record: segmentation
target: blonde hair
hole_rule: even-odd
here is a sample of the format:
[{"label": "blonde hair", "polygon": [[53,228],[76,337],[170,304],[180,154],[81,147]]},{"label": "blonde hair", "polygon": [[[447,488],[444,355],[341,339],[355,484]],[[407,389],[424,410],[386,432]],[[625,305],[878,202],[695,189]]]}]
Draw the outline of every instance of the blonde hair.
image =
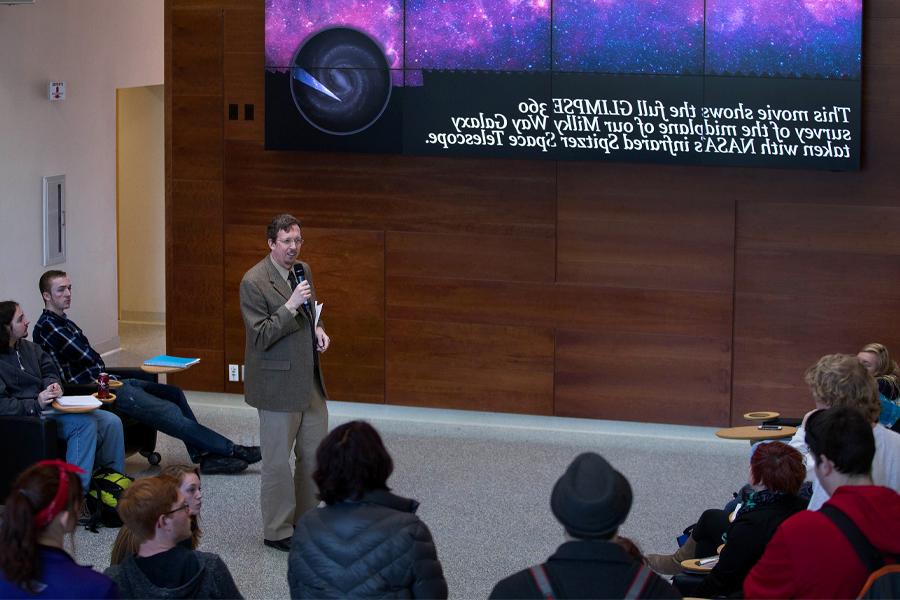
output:
[{"label": "blonde hair", "polygon": [[877,342],[868,344],[859,352],[874,354],[877,358],[877,363],[872,374],[876,379],[885,381],[891,385],[895,392],[900,392],[900,368],[897,363],[891,359],[888,349],[882,344]]},{"label": "blonde hair", "polygon": [[871,422],[877,421],[881,410],[876,381],[855,356],[843,354],[832,354],[823,356],[805,372],[804,378],[814,398],[829,408],[848,407],[858,410]]},{"label": "blonde hair", "polygon": [[137,554],[140,545],[131,531],[127,526],[123,524],[118,533],[112,547],[110,559],[110,564],[115,565],[119,564],[125,560],[128,556],[132,556]]}]

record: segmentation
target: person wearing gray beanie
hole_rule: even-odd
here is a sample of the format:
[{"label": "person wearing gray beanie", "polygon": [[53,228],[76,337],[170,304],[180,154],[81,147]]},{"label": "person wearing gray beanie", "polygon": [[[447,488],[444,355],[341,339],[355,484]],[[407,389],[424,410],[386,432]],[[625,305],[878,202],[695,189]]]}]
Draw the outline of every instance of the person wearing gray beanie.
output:
[{"label": "person wearing gray beanie", "polygon": [[517,598],[680,598],[678,592],[643,564],[630,541],[615,535],[631,509],[633,497],[631,487],[627,479],[598,454],[589,452],[576,457],[553,487],[550,500],[551,512],[564,527],[567,539],[546,562],[515,573],[496,584],[489,597],[498,599]]}]

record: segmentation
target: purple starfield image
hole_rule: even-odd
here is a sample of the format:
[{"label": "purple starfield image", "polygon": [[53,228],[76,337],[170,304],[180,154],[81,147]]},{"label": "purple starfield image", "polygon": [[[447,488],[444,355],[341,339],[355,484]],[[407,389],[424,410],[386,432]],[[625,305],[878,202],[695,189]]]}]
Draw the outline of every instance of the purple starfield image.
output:
[{"label": "purple starfield image", "polygon": [[553,69],[557,71],[606,73],[663,74],[700,74],[703,69],[704,0],[553,0]]},{"label": "purple starfield image", "polygon": [[406,69],[452,69],[518,71],[546,71],[551,68],[550,53],[550,0],[406,0]]},{"label": "purple starfield image", "polygon": [[834,78],[859,79],[861,66],[862,0],[711,0],[707,0],[707,40],[706,73],[715,75],[728,74],[759,76],[803,78]]},{"label": "purple starfield image", "polygon": [[[294,55],[303,42],[323,29],[338,27],[348,27],[364,33],[379,45],[391,69],[401,69],[403,65],[403,0],[266,0],[265,19],[265,65],[271,69],[285,69],[290,66]],[[393,78],[402,82],[402,73],[397,72]]]}]

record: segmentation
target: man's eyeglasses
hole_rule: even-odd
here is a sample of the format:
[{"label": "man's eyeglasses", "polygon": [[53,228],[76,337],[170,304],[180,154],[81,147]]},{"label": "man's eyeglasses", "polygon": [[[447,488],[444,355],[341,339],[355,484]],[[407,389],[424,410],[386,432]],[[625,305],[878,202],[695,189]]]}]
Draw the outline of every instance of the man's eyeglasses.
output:
[{"label": "man's eyeglasses", "polygon": [[301,236],[297,238],[279,239],[278,242],[286,246],[290,246],[293,245],[298,247],[302,245],[304,240]]},{"label": "man's eyeglasses", "polygon": [[161,514],[164,516],[166,516],[179,511],[184,510],[188,513],[190,508],[188,502],[184,502],[183,504],[171,510]]}]

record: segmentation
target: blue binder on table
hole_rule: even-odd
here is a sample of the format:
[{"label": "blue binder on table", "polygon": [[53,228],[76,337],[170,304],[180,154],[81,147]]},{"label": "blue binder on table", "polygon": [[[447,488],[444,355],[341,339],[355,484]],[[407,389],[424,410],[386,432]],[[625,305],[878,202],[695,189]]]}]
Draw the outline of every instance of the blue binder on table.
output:
[{"label": "blue binder on table", "polygon": [[165,367],[176,368],[186,368],[199,362],[201,358],[189,358],[172,356],[163,354],[155,356],[144,361],[145,366]]}]

